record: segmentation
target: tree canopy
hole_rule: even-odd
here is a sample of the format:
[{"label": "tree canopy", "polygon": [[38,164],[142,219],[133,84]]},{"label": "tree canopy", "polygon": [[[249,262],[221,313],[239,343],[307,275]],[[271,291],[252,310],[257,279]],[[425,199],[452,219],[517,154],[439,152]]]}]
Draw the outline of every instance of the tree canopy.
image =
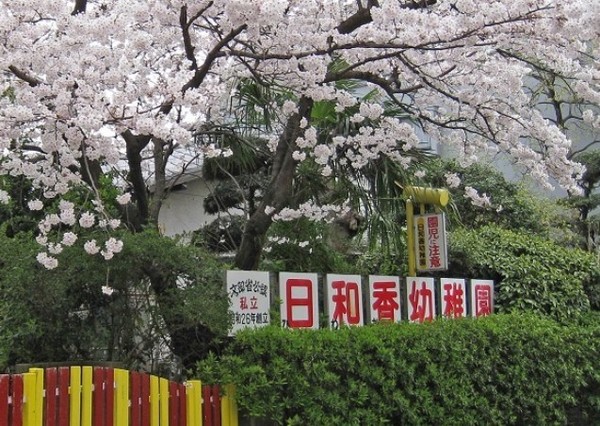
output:
[{"label": "tree canopy", "polygon": [[[232,123],[226,107],[232,95],[239,95],[240,81],[250,79],[259,87],[278,88],[284,95],[271,98],[267,111],[273,114],[270,127],[253,127],[253,133],[267,138],[271,165],[264,194],[247,221],[235,265],[248,270],[257,267],[266,232],[275,219],[324,213],[317,200],[295,206],[294,180],[301,163],[313,161],[322,175],[334,179],[334,161],[358,171],[383,156],[408,168],[412,159],[407,153],[419,144],[418,129],[458,152],[464,163],[475,162],[480,152],[504,152],[543,185],[553,181],[573,192],[584,169],[570,159],[570,141],[556,124],[546,120],[532,104],[530,91],[523,87],[533,67],[560,77],[584,103],[599,104],[598,62],[600,6],[595,0],[564,2],[556,0],[491,0],[484,4],[470,0],[441,1],[391,0],[330,1],[326,0],[209,0],[189,2],[180,0],[86,1],[25,0],[0,2],[0,56],[4,70],[0,78],[0,173],[29,179],[41,198],[28,206],[33,210],[44,210],[50,200],[63,197],[74,185],[86,184],[97,203],[85,210],[63,202],[60,213],[50,213],[41,219],[39,230],[44,252],[38,259],[47,267],[57,266],[51,249],[65,240],[52,241],[52,230],[76,232],[79,227],[103,226],[109,231],[105,241],[86,246],[87,251],[109,258],[121,247],[108,234],[117,224],[99,201],[99,177],[112,169],[125,194],[117,197],[124,206],[119,214],[134,228],[156,221],[161,203],[170,186],[168,165],[183,173],[190,160],[176,160],[175,152],[184,147],[208,157],[228,154],[212,136]],[[356,131],[323,129],[313,113],[317,102],[328,101],[337,113],[357,109],[350,118]],[[358,98],[344,81],[378,94],[367,100]],[[585,120],[598,128],[598,114],[586,109]],[[385,114],[384,103],[395,106],[395,114]],[[7,201],[9,194],[0,191],[0,200]]]}]

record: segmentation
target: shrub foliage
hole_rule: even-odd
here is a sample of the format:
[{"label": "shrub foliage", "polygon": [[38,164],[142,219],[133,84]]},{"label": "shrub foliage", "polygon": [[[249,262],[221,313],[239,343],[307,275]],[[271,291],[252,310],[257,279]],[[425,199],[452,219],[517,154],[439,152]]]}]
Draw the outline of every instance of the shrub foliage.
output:
[{"label": "shrub foliage", "polygon": [[291,330],[272,327],[240,333],[222,359],[210,357],[199,364],[199,376],[208,381],[236,383],[238,406],[248,415],[274,424],[355,425],[425,425],[484,424],[488,425],[529,424],[562,424],[570,417],[585,422],[599,420],[600,364],[597,354],[600,347],[600,322],[597,318],[568,326],[542,317],[508,314],[475,320],[441,320],[428,324],[377,324],[365,327],[336,330]]},{"label": "shrub foliage", "polygon": [[547,239],[522,232],[508,230],[489,225],[475,230],[457,230],[451,233],[450,248],[451,269],[443,274],[448,275],[491,278],[495,280],[497,286],[496,305],[498,312],[529,311],[551,315],[557,318],[567,318],[576,313],[591,309],[600,310],[600,268],[596,256],[580,249],[563,247]]}]

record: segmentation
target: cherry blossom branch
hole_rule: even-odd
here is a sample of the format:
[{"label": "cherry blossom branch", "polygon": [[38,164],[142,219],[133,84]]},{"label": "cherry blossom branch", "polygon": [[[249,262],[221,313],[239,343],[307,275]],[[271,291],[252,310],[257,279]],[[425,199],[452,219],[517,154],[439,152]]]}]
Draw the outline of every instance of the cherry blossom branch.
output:
[{"label": "cherry blossom branch", "polygon": [[42,81],[24,71],[23,71],[12,65],[11,64],[8,68],[16,77],[24,81],[30,85],[31,87],[35,87],[42,83]]}]

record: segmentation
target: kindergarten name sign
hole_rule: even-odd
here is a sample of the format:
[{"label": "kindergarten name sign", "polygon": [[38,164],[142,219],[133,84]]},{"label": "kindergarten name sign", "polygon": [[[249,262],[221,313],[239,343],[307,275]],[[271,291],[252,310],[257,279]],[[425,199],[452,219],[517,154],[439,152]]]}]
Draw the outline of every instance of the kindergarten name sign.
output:
[{"label": "kindergarten name sign", "polygon": [[[426,277],[407,277],[403,280],[396,276],[370,275],[363,289],[363,279],[360,275],[328,274],[322,279],[315,273],[280,272],[277,286],[282,327],[318,329],[320,325],[320,312],[325,312],[328,327],[335,329],[345,326],[360,326],[370,322],[399,322],[403,320],[419,323],[431,321],[437,317],[452,318],[488,316],[493,312],[494,282],[489,280],[454,278],[443,278],[437,281]],[[261,271],[227,271],[227,290],[230,298],[232,322],[231,335],[243,328],[264,326],[270,323],[269,313],[270,303],[270,273]]]}]

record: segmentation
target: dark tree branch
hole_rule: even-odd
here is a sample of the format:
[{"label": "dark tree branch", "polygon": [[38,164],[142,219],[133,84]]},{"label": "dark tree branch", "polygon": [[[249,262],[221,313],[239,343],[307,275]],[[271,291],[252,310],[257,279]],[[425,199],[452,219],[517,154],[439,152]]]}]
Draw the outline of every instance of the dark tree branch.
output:
[{"label": "dark tree branch", "polygon": [[74,9],[71,14],[72,15],[82,14],[86,12],[87,2],[87,0],[76,0]]},{"label": "dark tree branch", "polygon": [[185,94],[186,90],[197,88],[201,85],[213,64],[220,55],[222,49],[233,40],[247,28],[246,23],[233,30],[217,44],[211,50],[207,55],[205,60],[201,67],[197,70],[191,80],[185,84],[182,90]]},{"label": "dark tree branch", "polygon": [[252,215],[246,224],[242,240],[235,259],[235,266],[244,270],[256,269],[260,260],[264,237],[272,222],[271,216],[266,213],[266,207],[274,207],[276,212],[288,205],[293,195],[293,181],[297,163],[293,158],[293,153],[296,148],[295,142],[302,132],[300,125],[302,118],[309,117],[312,109],[312,100],[303,96],[298,103],[298,112],[291,115],[281,136],[276,150],[269,184],[260,205]]},{"label": "dark tree branch", "polygon": [[[376,0],[368,0],[366,6],[362,6],[359,2],[357,12],[338,25],[337,29],[340,34],[349,34],[362,26],[372,22],[371,9],[374,7],[379,7],[379,2]],[[429,7],[437,3],[437,0],[413,0],[409,3],[407,3],[401,6],[408,9],[420,9]]]},{"label": "dark tree branch", "polygon": [[31,87],[35,87],[43,83],[42,82],[42,81],[32,76],[26,72],[21,70],[16,67],[12,65],[11,64],[8,68],[16,77],[28,83]]},{"label": "dark tree branch", "polygon": [[126,154],[129,167],[129,181],[133,187],[133,191],[138,208],[141,223],[144,224],[148,222],[149,208],[149,199],[142,168],[142,158],[141,153],[144,148],[150,143],[151,137],[147,135],[134,135],[131,131],[127,130],[121,134],[126,143]]}]

